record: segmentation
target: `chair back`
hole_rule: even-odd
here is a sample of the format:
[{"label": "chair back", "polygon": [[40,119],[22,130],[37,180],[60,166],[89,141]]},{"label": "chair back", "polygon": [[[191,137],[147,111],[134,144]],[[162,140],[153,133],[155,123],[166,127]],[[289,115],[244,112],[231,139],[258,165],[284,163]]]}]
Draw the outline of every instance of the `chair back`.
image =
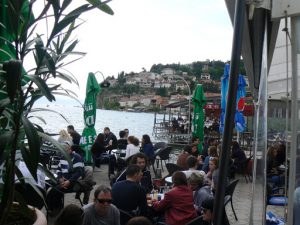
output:
[{"label": "chair back", "polygon": [[153,145],[153,150],[155,151],[159,149],[166,148],[167,147],[167,143],[163,142],[158,142]]},{"label": "chair back", "polygon": [[124,210],[120,209],[119,208],[120,216],[120,224],[122,225],[126,225],[128,221],[132,218],[133,218],[133,215],[132,215],[128,212]]},{"label": "chair back", "polygon": [[194,219],[187,223],[185,224],[188,225],[196,225],[203,224],[203,216],[199,216],[195,218]]},{"label": "chair back", "polygon": [[169,158],[169,156],[172,150],[172,147],[167,147],[165,148],[160,150],[157,155],[160,157],[160,160],[168,160]]},{"label": "chair back", "polygon": [[252,175],[253,167],[253,162],[252,157],[250,158],[249,159],[247,163],[246,174],[251,175]]},{"label": "chair back", "polygon": [[185,170],[176,164],[172,163],[167,163],[166,166],[168,173],[169,176],[172,176],[174,172],[178,171],[182,171]]},{"label": "chair back", "polygon": [[225,196],[229,195],[232,196],[236,187],[236,186],[239,181],[239,179],[235,179],[237,180],[234,180],[227,185],[225,192]]},{"label": "chair back", "polygon": [[[45,190],[38,186],[36,184],[34,189],[31,184],[27,183],[24,184],[18,183],[15,184],[15,189],[23,198],[27,204],[37,208],[40,209],[42,209],[45,204],[46,192]],[[17,199],[19,198],[15,197],[17,201],[19,200]]]}]

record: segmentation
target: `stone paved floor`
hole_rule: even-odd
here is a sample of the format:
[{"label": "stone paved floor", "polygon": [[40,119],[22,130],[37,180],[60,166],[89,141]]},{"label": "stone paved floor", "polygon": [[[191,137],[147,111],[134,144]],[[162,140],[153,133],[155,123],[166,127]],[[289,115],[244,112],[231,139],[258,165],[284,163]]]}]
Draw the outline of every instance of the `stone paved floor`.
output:
[{"label": "stone paved floor", "polygon": [[[238,221],[235,220],[230,204],[230,202],[226,207],[226,212],[228,216],[231,225],[248,225],[249,223],[252,189],[251,183],[246,183],[244,177],[236,177],[240,179],[240,180],[236,187],[233,197],[233,202],[234,208],[238,218]],[[94,188],[95,189],[97,185],[104,184],[109,185],[109,180],[107,176],[107,165],[102,165],[100,169],[96,168],[94,172],[94,177],[97,184]],[[65,194],[65,205],[72,203],[75,204],[80,205],[79,201],[75,199],[75,194]],[[271,210],[275,212],[275,214],[283,217],[284,213],[284,207],[268,207],[267,210]],[[49,218],[49,222],[48,224],[52,225],[55,218]],[[90,203],[93,198],[93,190],[90,196]],[[163,174],[164,176],[166,173],[166,168]]]}]

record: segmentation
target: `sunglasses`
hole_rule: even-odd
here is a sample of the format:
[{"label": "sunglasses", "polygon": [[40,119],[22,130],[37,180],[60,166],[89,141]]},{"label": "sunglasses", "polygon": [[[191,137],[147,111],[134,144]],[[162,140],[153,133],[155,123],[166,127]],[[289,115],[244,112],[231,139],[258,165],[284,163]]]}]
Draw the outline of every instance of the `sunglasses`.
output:
[{"label": "sunglasses", "polygon": [[108,204],[112,203],[112,199],[97,199],[98,203],[105,204],[103,203],[108,203]]}]

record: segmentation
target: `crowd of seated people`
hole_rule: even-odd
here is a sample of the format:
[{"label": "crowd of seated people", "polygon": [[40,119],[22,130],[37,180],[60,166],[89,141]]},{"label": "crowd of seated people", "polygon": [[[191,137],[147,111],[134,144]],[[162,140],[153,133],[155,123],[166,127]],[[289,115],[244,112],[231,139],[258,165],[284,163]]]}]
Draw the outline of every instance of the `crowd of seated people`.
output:
[{"label": "crowd of seated people", "polygon": [[[110,155],[109,160],[109,173],[114,173],[114,170],[110,169],[110,162],[114,162],[114,168],[118,166],[118,159],[121,158],[112,153],[113,148],[126,150],[125,156],[122,160],[128,159],[122,171],[111,184],[111,188],[102,184],[95,190],[93,201],[84,207],[84,213],[82,213],[82,224],[113,224],[117,225],[122,224],[137,224],[141,220],[145,224],[151,224],[159,221],[171,225],[179,225],[188,223],[197,217],[201,215],[203,220],[200,224],[212,224],[213,212],[213,199],[219,175],[218,162],[218,148],[213,144],[215,140],[210,140],[211,146],[207,146],[207,155],[205,155],[205,147],[199,151],[199,142],[196,138],[191,145],[184,146],[183,151],[177,158],[177,163],[183,170],[172,173],[172,181],[173,187],[168,191],[166,189],[161,198],[155,198],[155,192],[150,171],[148,169],[148,162],[154,160],[154,154],[153,145],[148,134],[143,135],[141,142],[141,147],[138,139],[124,130],[119,132],[120,139],[116,140],[114,134],[106,127],[103,134],[99,134],[91,150],[94,158],[101,157],[101,154],[106,153]],[[59,182],[47,197],[49,208],[52,209],[59,206],[60,211],[62,208],[59,203],[64,192],[71,191],[75,181],[84,176],[83,171],[83,158],[66,145],[62,143],[66,150],[70,155],[73,162],[73,169],[66,167],[65,163],[60,164],[58,172],[58,178]],[[236,145],[232,146],[232,159],[241,159],[239,149],[235,149]],[[130,218],[123,216],[128,214],[131,217],[137,218],[128,223]],[[224,224],[228,222],[225,213]]]}]

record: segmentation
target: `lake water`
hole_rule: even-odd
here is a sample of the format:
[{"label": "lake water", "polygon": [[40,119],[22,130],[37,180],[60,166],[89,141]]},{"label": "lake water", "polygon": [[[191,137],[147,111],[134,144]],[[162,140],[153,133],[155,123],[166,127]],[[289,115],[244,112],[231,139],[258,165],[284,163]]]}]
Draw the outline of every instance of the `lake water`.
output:
[{"label": "lake water", "polygon": [[[109,127],[112,132],[119,138],[119,131],[128,128],[130,133],[128,134],[136,136],[140,140],[143,134],[148,134],[153,141],[152,130],[153,132],[154,113],[142,113],[129,112],[106,110],[97,109],[96,115],[96,119],[95,128],[97,133],[103,132],[103,127]],[[84,128],[83,115],[83,110],[81,107],[70,105],[53,105],[55,104],[47,105],[38,105],[34,108],[43,108],[56,111],[61,114],[65,116],[69,123],[63,119],[60,115],[52,112],[42,112],[31,114],[42,117],[46,122],[46,124],[36,119],[30,120],[40,125],[44,128],[45,132],[54,133],[58,133],[62,129],[66,129],[69,124],[72,124],[77,132],[81,134]],[[158,115],[158,118],[163,117],[163,115]]]}]

